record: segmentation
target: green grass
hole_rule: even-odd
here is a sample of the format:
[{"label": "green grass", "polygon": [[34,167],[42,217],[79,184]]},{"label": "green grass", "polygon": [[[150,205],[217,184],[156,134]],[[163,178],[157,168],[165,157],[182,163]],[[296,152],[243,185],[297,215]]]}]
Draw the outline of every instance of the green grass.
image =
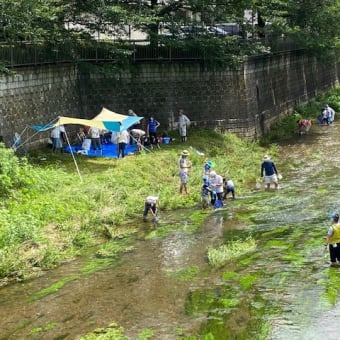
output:
[{"label": "green grass", "polygon": [[[190,136],[187,144],[176,142],[149,153],[131,155],[123,159],[91,158],[77,154],[76,159],[80,177],[70,154],[53,154],[47,149],[32,152],[27,162],[12,161],[13,156],[7,148],[4,159],[10,159],[8,170],[16,166],[15,181],[10,181],[0,206],[1,211],[0,218],[0,278],[20,276],[26,280],[33,272],[33,266],[43,269],[50,269],[59,264],[63,259],[72,257],[89,248],[113,239],[118,240],[128,238],[139,230],[145,197],[151,194],[160,196],[160,212],[200,207],[200,190],[202,183],[203,165],[208,158],[215,162],[214,170],[224,176],[229,176],[233,179],[238,194],[246,193],[251,189],[259,173],[259,169],[263,154],[268,153],[275,157],[277,150],[276,146],[264,149],[254,142],[245,141],[230,133],[224,134],[216,131],[198,130]],[[189,195],[179,195],[178,159],[182,149],[188,149],[193,166],[190,173],[189,186]],[[188,214],[190,222],[189,228],[195,230],[207,213],[199,211]],[[108,256],[112,251],[109,246],[104,246],[100,251],[102,255]],[[204,157],[195,151],[204,152]],[[7,181],[3,181],[3,186],[7,185]]]}]

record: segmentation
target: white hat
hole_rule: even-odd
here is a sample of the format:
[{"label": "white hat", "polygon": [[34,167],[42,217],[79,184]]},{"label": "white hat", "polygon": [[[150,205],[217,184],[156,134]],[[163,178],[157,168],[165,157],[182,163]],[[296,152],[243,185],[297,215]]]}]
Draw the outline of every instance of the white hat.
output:
[{"label": "white hat", "polygon": [[263,159],[264,161],[269,160],[270,160],[270,159],[269,155],[265,155]]},{"label": "white hat", "polygon": [[215,171],[211,171],[210,173],[210,177],[215,177],[216,176],[216,172]]}]

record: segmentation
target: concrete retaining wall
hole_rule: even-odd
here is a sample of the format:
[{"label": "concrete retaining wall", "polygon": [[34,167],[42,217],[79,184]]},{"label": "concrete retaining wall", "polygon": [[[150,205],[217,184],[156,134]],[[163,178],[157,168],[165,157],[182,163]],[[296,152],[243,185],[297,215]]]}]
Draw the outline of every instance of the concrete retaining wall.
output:
[{"label": "concrete retaining wall", "polygon": [[[174,128],[178,109],[182,107],[193,122],[192,129],[196,126],[210,128],[218,128],[224,131],[231,131],[245,138],[256,138],[262,135],[274,121],[285,115],[298,103],[310,100],[319,92],[329,89],[339,82],[339,68],[335,65],[324,65],[298,52],[261,56],[248,60],[239,71],[223,70],[207,70],[197,63],[146,63],[133,65],[127,70],[115,71],[114,69],[98,72],[91,68],[76,67],[72,65],[52,65],[18,69],[14,77],[0,77],[0,134],[7,145],[11,145],[14,132],[27,131],[26,126],[45,124],[62,115],[85,118],[92,118],[104,107],[126,115],[129,108],[133,109],[138,115],[146,117],[153,115],[161,122],[160,130],[168,130]],[[37,143],[46,137],[48,132],[32,139]]]}]

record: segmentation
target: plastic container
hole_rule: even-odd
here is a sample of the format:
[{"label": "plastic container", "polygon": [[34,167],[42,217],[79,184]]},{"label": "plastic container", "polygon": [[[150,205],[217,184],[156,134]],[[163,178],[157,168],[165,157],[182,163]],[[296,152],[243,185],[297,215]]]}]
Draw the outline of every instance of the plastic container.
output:
[{"label": "plastic container", "polygon": [[163,137],[163,143],[165,144],[169,144],[170,142],[170,137]]}]

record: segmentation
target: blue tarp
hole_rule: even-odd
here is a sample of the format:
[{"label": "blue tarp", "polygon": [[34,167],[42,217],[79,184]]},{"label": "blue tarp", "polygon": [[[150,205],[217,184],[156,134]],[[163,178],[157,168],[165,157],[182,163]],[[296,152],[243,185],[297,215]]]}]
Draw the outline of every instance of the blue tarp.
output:
[{"label": "blue tarp", "polygon": [[[118,149],[118,145],[116,144],[108,143],[110,144],[102,144],[102,155],[98,149],[95,153],[95,151],[91,149],[84,155],[91,157],[100,157],[100,156],[112,158],[117,158]],[[65,150],[67,153],[71,153],[71,151],[75,154],[79,153],[82,154],[82,148],[79,144],[79,146],[72,145],[71,147],[66,147]],[[125,149],[125,155],[127,155],[133,153],[137,151],[137,146],[135,145],[127,145]]]},{"label": "blue tarp", "polygon": [[37,125],[29,126],[36,131],[38,131],[42,132],[50,129],[56,124],[52,123],[51,124],[43,125]]}]

